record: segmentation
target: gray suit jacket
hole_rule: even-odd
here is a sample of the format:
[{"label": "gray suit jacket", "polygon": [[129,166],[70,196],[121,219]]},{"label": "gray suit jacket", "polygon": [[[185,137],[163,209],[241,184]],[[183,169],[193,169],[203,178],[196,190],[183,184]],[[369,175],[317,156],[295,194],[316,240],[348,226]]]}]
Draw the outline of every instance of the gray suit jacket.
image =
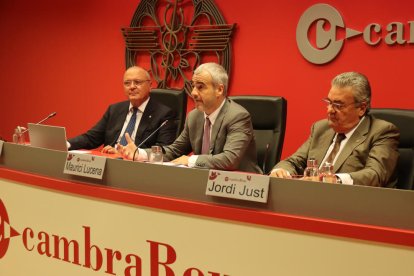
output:
[{"label": "gray suit jacket", "polygon": [[257,156],[256,147],[250,115],[244,108],[230,99],[226,99],[224,104],[213,126],[211,136],[210,154],[206,155],[201,155],[202,141],[204,125],[204,113],[196,109],[191,111],[188,115],[186,120],[184,129],[178,138],[169,146],[164,146],[165,155],[164,158],[168,161],[193,152],[195,155],[199,155],[196,164],[197,167],[223,170],[234,170],[257,173],[262,173],[257,163]]},{"label": "gray suit jacket", "polygon": [[[368,115],[355,131],[339,155],[334,165],[334,169],[335,173],[350,173],[355,185],[362,185],[388,187],[395,187],[397,181],[395,170],[399,155],[397,148],[399,141],[399,130],[391,123],[378,119]],[[320,165],[333,139],[335,132],[330,128],[326,119],[316,122],[312,127],[310,137],[293,155],[278,163],[274,168],[282,168],[288,171],[292,174],[303,174],[306,164],[308,158],[315,158]]]}]

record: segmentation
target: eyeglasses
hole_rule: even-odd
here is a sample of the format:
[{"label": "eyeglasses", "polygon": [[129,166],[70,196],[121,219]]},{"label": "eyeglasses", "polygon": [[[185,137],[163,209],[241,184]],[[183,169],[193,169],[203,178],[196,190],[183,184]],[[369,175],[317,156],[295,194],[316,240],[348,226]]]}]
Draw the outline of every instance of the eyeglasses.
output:
[{"label": "eyeglasses", "polygon": [[331,106],[334,110],[339,111],[343,110],[346,107],[353,104],[356,104],[356,102],[352,102],[347,104],[335,102],[332,102],[330,99],[326,98],[325,98],[321,100],[326,103],[327,107]]},{"label": "eyeglasses", "polygon": [[130,87],[132,85],[139,87],[143,85],[145,82],[149,82],[151,80],[140,80],[136,79],[138,80],[127,80],[123,82],[124,86],[126,87]]}]

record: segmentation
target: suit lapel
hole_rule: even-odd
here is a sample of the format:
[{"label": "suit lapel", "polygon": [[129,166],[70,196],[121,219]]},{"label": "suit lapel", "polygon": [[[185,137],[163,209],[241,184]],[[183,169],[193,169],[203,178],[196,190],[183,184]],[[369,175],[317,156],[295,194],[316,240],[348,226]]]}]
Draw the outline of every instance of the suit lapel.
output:
[{"label": "suit lapel", "polygon": [[368,133],[371,120],[370,117],[367,116],[364,120],[358,127],[349,139],[342,151],[340,153],[334,165],[334,171],[336,172],[343,164],[351,154],[356,147],[365,141],[367,134]]},{"label": "suit lapel", "polygon": [[316,143],[316,150],[312,153],[309,154],[309,157],[313,157],[320,162],[322,162],[324,157],[325,157],[327,151],[332,142],[335,135],[335,133],[332,129],[328,129],[330,130],[324,132],[320,137]]},{"label": "suit lapel", "polygon": [[202,146],[202,141],[204,129],[204,113],[197,110],[196,111],[197,113],[195,119],[195,127],[192,129],[195,129],[195,132],[192,136],[194,140],[194,147],[195,145],[194,152],[196,154],[201,154]]},{"label": "suit lapel", "polygon": [[121,108],[115,111],[114,118],[116,118],[115,124],[114,127],[114,133],[118,136],[113,138],[116,139],[123,133],[120,133],[125,122],[127,115],[129,111],[129,101],[125,101]]},{"label": "suit lapel", "polygon": [[140,143],[147,128],[151,125],[152,121],[153,114],[155,111],[155,110],[151,97],[142,115],[140,122],[138,126],[137,131],[135,138],[135,143],[138,144]]}]

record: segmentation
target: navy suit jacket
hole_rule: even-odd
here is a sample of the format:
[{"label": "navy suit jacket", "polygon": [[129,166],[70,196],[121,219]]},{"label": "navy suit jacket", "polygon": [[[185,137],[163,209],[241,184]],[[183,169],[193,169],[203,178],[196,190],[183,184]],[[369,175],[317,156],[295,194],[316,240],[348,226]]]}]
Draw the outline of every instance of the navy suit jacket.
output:
[{"label": "navy suit jacket", "polygon": [[[125,121],[129,108],[130,101],[124,101],[110,105],[98,123],[85,133],[68,140],[71,145],[70,150],[83,149],[94,149],[102,145],[109,145],[114,146],[119,136]],[[177,127],[175,123],[175,112],[168,107],[150,98],[140,121],[135,138],[135,143],[137,146],[162,124],[166,120],[170,120],[161,129],[145,142],[141,147],[150,147],[155,144],[168,145],[172,143],[176,137],[176,133]]]}]

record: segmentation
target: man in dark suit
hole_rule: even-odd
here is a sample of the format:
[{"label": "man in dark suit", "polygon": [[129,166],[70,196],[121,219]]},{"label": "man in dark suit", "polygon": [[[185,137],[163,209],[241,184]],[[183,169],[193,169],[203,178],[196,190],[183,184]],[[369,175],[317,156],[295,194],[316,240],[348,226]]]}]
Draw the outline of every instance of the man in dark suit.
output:
[{"label": "man in dark suit", "polygon": [[[190,112],[187,117],[184,129],[180,135],[171,145],[163,147],[165,160],[178,164],[194,167],[224,170],[234,170],[258,173],[262,173],[257,163],[256,147],[250,115],[245,109],[233,101],[226,98],[228,83],[228,76],[223,67],[215,63],[206,63],[199,66],[195,71],[192,79],[193,85],[192,96],[195,101],[196,109]],[[127,147],[120,146],[120,151],[127,159],[133,159],[135,153],[135,160],[148,160],[149,150],[139,149],[127,138],[129,142]],[[192,157],[187,155],[193,153]]]},{"label": "man in dark suit", "polygon": [[129,133],[136,145],[138,145],[160,126],[166,120],[170,120],[162,128],[145,142],[142,146],[149,147],[156,144],[165,145],[171,144],[175,140],[176,127],[174,123],[175,113],[168,107],[150,98],[151,82],[149,73],[141,67],[134,66],[127,69],[124,74],[123,81],[124,91],[129,100],[110,105],[100,121],[93,127],[85,133],[79,136],[69,139],[70,150],[81,149],[94,149],[104,144],[103,153],[116,153],[114,146],[117,142],[126,144],[124,137],[125,133]]},{"label": "man in dark suit", "polygon": [[371,89],[367,78],[362,74],[354,72],[347,72],[336,76],[332,81],[332,85],[327,98],[323,99],[327,106],[327,119],[316,122],[312,127],[310,137],[295,153],[275,166],[270,175],[276,177],[289,178],[293,175],[303,174],[308,158],[315,158],[320,165],[326,162],[333,163],[335,173],[339,183],[348,184],[387,187],[394,187],[397,179],[395,170],[399,154],[397,149],[399,141],[399,130],[391,123],[375,118],[368,114],[371,100]]}]

